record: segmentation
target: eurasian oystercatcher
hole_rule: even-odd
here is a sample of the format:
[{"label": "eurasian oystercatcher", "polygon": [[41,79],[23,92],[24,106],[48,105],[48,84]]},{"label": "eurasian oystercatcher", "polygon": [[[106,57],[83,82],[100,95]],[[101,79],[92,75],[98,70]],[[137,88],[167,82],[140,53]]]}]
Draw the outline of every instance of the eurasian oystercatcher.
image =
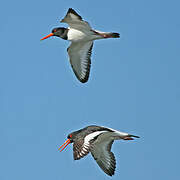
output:
[{"label": "eurasian oystercatcher", "polygon": [[83,83],[87,82],[89,77],[91,62],[91,54],[93,45],[93,41],[97,39],[112,38],[118,38],[120,37],[119,33],[103,32],[95,30],[93,30],[90,26],[88,22],[84,21],[80,15],[75,12],[76,11],[71,8],[70,7],[66,15],[61,21],[61,22],[69,24],[69,28],[60,27],[56,28],[54,28],[50,34],[41,39],[42,40],[49,38],[47,37],[55,36],[59,37],[63,39],[71,41],[71,45],[67,49],[70,60],[71,65],[74,72],[79,81]]},{"label": "eurasian oystercatcher", "polygon": [[73,152],[74,160],[78,160],[85,156],[90,152],[96,161],[99,166],[106,174],[110,176],[114,175],[115,170],[116,166],[116,162],[114,154],[111,151],[111,147],[115,139],[116,140],[133,140],[133,137],[138,138],[140,137],[133,135],[115,130],[113,129],[100,126],[91,125],[77,131],[71,133],[66,137],[68,138],[65,142],[59,149],[61,152],[68,144],[73,143]]}]

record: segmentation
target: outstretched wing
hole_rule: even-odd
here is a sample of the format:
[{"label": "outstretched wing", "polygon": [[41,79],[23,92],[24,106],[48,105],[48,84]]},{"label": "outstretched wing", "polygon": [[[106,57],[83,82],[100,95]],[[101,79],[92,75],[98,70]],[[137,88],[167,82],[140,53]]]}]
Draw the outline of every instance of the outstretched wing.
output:
[{"label": "outstretched wing", "polygon": [[70,27],[71,28],[83,31],[84,30],[91,30],[91,28],[88,22],[84,21],[80,15],[75,12],[76,11],[71,8],[70,7],[66,15],[61,21],[62,22],[67,23]]},{"label": "outstretched wing", "polygon": [[74,72],[77,78],[83,83],[87,82],[87,81],[89,77],[91,62],[91,56],[93,44],[92,40],[87,42],[72,42],[67,51],[69,56],[71,65]]},{"label": "outstretched wing", "polygon": [[78,140],[74,142],[73,146],[74,158],[76,160],[77,160],[83,157],[88,154],[91,149],[92,145],[92,143],[96,141],[97,137],[105,131],[96,131],[98,132],[93,132],[88,134],[84,137],[78,138]]},{"label": "outstretched wing", "polygon": [[83,137],[82,139],[80,139],[73,144],[73,152],[74,160],[78,160],[82,158],[88,154],[90,149],[90,145],[84,142],[84,141]]},{"label": "outstretched wing", "polygon": [[116,162],[114,154],[111,151],[111,147],[114,141],[112,140],[107,140],[109,141],[104,141],[93,144],[93,147],[91,149],[91,153],[94,158],[99,166],[104,172],[110,176],[114,175],[115,170],[116,166]]}]

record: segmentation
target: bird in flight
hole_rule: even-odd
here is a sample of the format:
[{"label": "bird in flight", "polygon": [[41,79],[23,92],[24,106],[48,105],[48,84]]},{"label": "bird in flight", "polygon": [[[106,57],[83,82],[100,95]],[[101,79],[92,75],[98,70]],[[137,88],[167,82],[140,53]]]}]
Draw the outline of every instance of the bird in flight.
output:
[{"label": "bird in flight", "polygon": [[121,34],[117,33],[107,32],[102,32],[97,30],[93,30],[89,24],[88,22],[84,21],[80,15],[74,10],[70,7],[66,15],[60,22],[65,23],[66,23],[70,26],[68,28],[60,27],[54,28],[50,34],[46,36],[41,39],[42,40],[46,39],[52,36],[56,36],[62,38],[62,39],[71,41],[71,43],[67,50],[69,57],[70,63],[75,74],[79,81],[83,83],[87,82],[89,77],[91,62],[91,56],[93,44],[93,41],[97,39],[115,38],[119,38]]},{"label": "bird in flight", "polygon": [[99,166],[106,174],[110,176],[114,175],[116,166],[116,162],[114,154],[111,152],[111,148],[114,141],[115,140],[133,140],[133,136],[135,138],[140,138],[137,136],[133,135],[115,130],[113,129],[100,126],[91,125],[77,131],[71,133],[66,137],[68,138],[65,142],[59,149],[61,152],[68,144],[73,143],[73,152],[74,160],[78,160],[82,158],[88,154],[90,152],[96,161]]}]

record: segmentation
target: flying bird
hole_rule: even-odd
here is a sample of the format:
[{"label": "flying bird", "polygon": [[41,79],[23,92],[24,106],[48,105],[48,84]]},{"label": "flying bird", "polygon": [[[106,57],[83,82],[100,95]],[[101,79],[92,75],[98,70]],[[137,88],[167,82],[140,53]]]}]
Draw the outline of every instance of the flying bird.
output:
[{"label": "flying bird", "polygon": [[106,174],[110,176],[114,175],[116,166],[116,162],[114,154],[111,152],[111,148],[114,141],[115,140],[133,140],[133,137],[138,138],[140,137],[133,135],[115,130],[113,129],[100,126],[91,125],[77,131],[71,133],[66,137],[68,138],[65,142],[58,150],[62,151],[68,144],[73,143],[73,152],[74,160],[78,160],[82,158],[88,154],[90,152],[96,161],[99,166]]},{"label": "flying bird", "polygon": [[119,33],[105,32],[98,31],[92,29],[88,22],[84,21],[80,15],[74,10],[70,7],[66,15],[60,22],[65,23],[66,23],[70,26],[68,28],[60,27],[54,28],[50,34],[41,39],[42,40],[46,39],[52,36],[56,36],[62,38],[62,39],[71,41],[71,43],[67,50],[72,68],[76,76],[80,82],[84,83],[88,81],[90,71],[91,61],[91,56],[93,44],[93,41],[97,39],[115,38],[119,38],[120,37]]}]

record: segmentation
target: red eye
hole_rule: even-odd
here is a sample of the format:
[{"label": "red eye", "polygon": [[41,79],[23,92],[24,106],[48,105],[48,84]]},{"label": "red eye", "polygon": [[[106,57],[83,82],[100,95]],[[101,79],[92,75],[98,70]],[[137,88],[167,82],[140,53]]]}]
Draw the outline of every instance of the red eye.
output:
[{"label": "red eye", "polygon": [[55,32],[58,30],[54,29],[54,33]]},{"label": "red eye", "polygon": [[70,134],[69,137],[72,138],[72,134]]}]

